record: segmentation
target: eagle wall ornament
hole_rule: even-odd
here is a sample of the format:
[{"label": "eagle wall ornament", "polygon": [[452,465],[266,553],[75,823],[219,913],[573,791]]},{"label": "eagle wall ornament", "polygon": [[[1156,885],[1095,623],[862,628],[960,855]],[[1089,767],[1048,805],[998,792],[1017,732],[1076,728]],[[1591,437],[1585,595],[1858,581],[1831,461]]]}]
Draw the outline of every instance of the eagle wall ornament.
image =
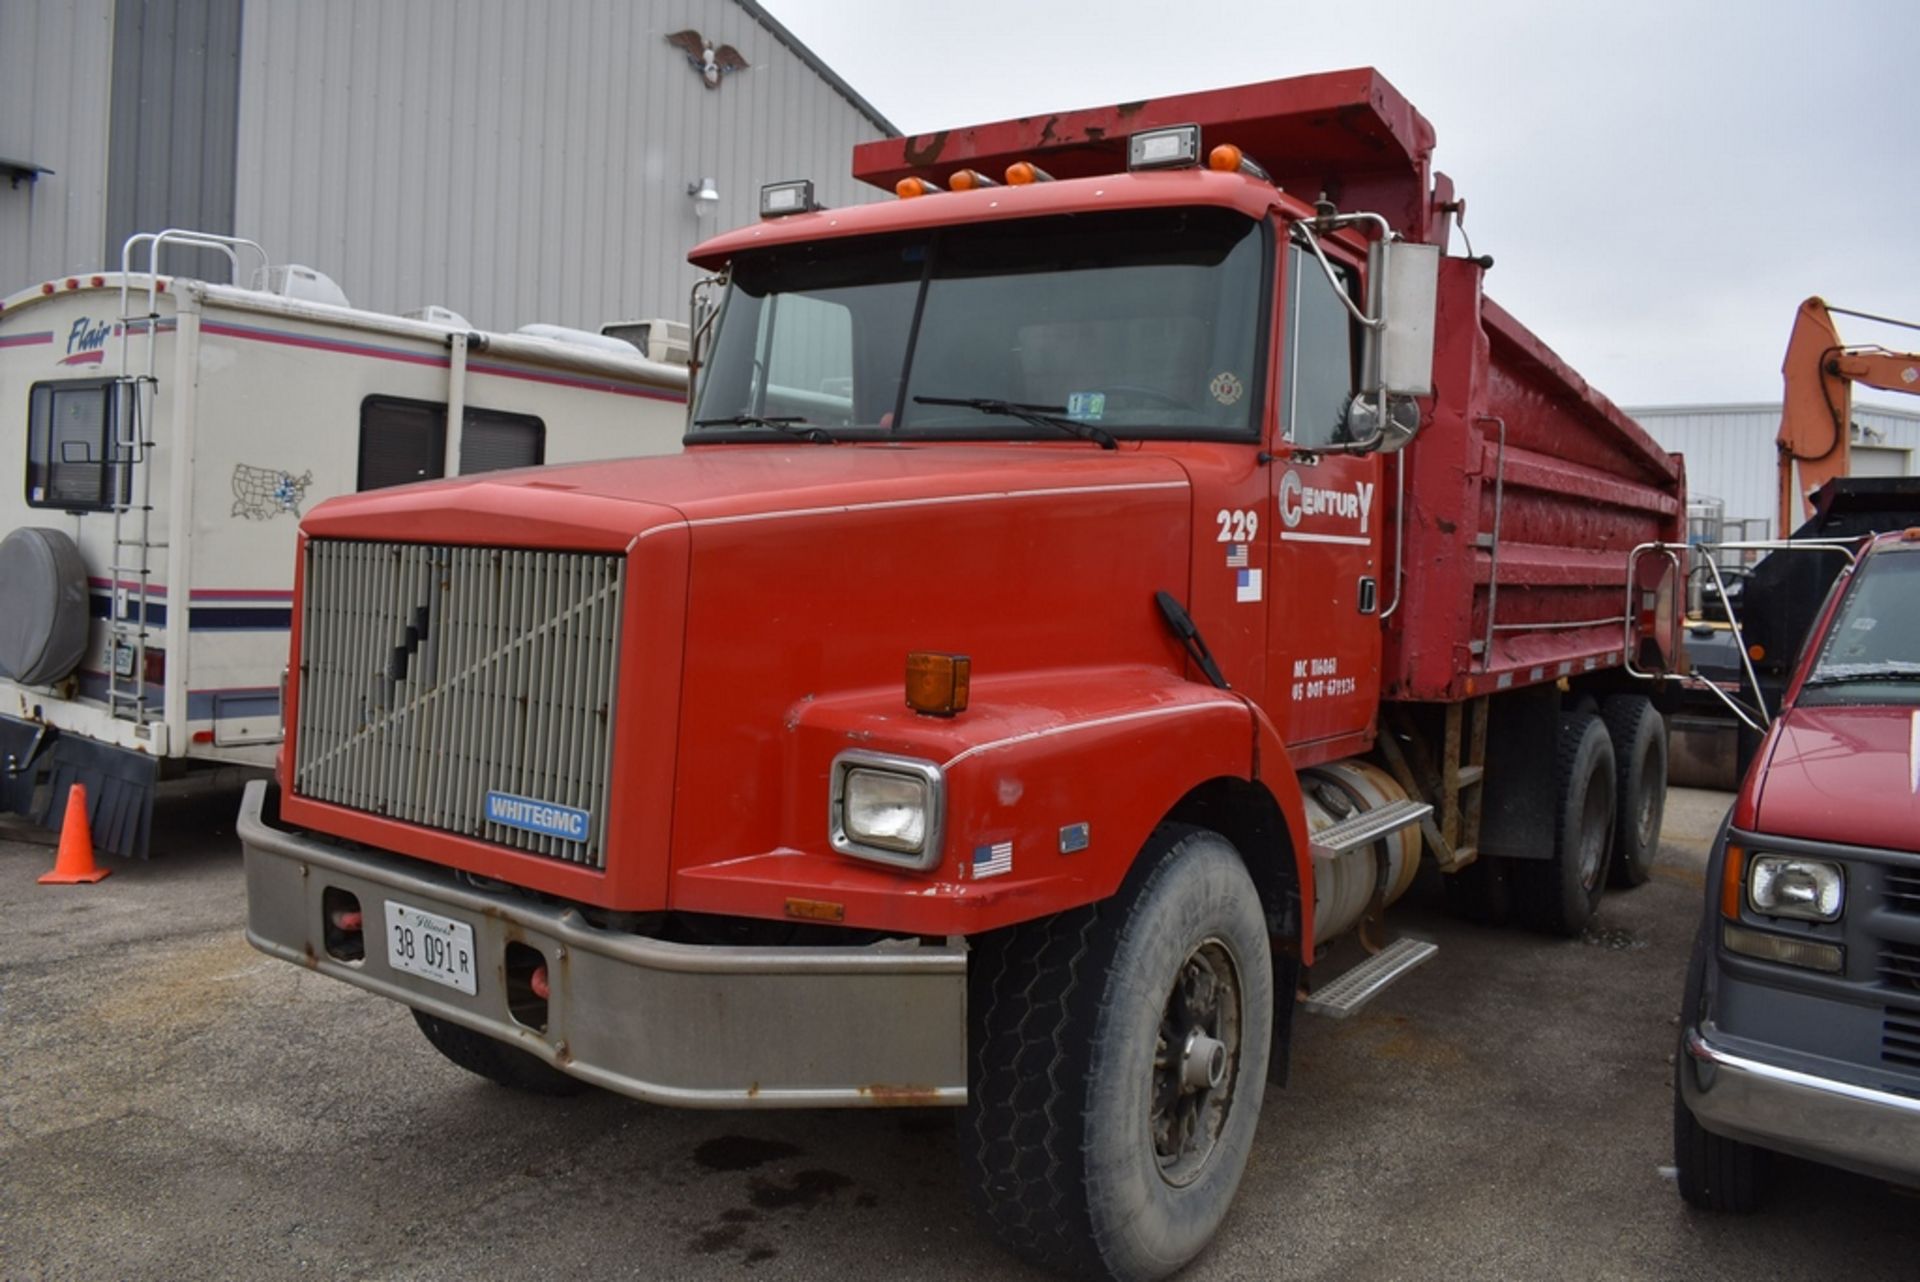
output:
[{"label": "eagle wall ornament", "polygon": [[724,76],[735,71],[747,69],[750,65],[732,45],[715,46],[694,30],[688,29],[664,37],[666,41],[682,50],[693,68],[699,72],[707,90],[716,89]]}]

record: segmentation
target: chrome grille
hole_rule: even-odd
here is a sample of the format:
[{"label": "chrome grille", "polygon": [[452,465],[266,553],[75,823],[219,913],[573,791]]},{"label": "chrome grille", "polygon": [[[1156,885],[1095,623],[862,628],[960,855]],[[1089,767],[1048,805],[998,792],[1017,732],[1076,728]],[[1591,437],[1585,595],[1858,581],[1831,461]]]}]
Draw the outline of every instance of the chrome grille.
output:
[{"label": "chrome grille", "polygon": [[[624,560],[617,555],[314,539],[306,547],[294,792],[301,796],[594,867],[602,868]],[[546,833],[498,822],[489,817],[488,794],[503,794],[502,810],[530,816]],[[552,834],[569,819],[584,838]],[[585,812],[584,825],[567,811]]]}]

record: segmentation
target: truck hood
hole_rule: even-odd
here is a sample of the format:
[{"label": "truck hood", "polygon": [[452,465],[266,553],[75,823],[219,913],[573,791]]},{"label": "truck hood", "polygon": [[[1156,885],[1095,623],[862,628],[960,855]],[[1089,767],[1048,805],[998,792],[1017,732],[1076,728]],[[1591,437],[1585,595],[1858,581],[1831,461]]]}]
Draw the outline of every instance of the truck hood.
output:
[{"label": "truck hood", "polygon": [[1920,844],[1920,710],[1910,706],[1795,706],[1774,730],[1771,752],[1762,770],[1752,776],[1756,786],[1754,827],[1758,832],[1871,847],[1913,850]]},{"label": "truck hood", "polygon": [[[960,497],[1032,492],[1185,485],[1186,474],[1173,460],[1124,444],[1118,452],[1101,451],[1076,441],[1007,445],[947,444],[769,445],[736,444],[696,446],[680,455],[601,461],[485,474],[335,498],[315,508],[302,524],[309,534],[350,533],[365,537],[369,520],[382,527],[396,518],[426,517],[454,509],[514,522],[524,537],[562,511],[564,523],[630,536],[675,514],[697,525],[775,515],[938,503]],[[556,507],[550,500],[557,491],[573,495],[573,501]]]}]

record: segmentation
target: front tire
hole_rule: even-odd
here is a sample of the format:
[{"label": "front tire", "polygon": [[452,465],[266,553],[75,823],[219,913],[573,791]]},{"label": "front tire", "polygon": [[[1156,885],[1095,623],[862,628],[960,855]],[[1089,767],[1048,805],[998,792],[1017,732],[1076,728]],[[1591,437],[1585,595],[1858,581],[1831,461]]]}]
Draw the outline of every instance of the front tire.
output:
[{"label": "front tire", "polygon": [[1259,896],[1239,855],[1221,836],[1204,830],[1170,825],[1156,833],[1118,894],[1106,901],[979,938],[969,970],[970,1092],[962,1120],[962,1145],[976,1210],[991,1233],[1028,1261],[1085,1277],[1145,1282],[1175,1273],[1205,1247],[1228,1210],[1248,1158],[1264,1090],[1273,1026],[1273,968]]},{"label": "front tire", "polygon": [[1553,854],[1546,860],[1515,860],[1514,872],[1517,906],[1526,924],[1547,933],[1570,937],[1579,935],[1591,919],[1606,885],[1614,831],[1616,769],[1611,741],[1599,716],[1582,712],[1561,717],[1556,765],[1557,801]]},{"label": "front tire", "polygon": [[588,1089],[588,1084],[557,1069],[531,1054],[413,1007],[413,1018],[431,1045],[453,1064],[499,1085],[525,1093],[553,1097],[575,1096]]}]

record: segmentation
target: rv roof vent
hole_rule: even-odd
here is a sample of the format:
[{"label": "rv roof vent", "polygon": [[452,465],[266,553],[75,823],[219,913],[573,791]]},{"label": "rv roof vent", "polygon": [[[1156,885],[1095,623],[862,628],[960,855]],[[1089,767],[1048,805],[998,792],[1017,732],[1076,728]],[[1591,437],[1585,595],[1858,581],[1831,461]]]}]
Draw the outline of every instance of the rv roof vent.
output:
[{"label": "rv roof vent", "polygon": [[445,306],[434,304],[430,304],[404,313],[403,318],[460,330],[471,330],[472,326],[464,316]]},{"label": "rv roof vent", "polygon": [[601,334],[627,341],[637,348],[651,360],[662,363],[688,365],[691,356],[689,327],[686,323],[663,319],[607,323],[602,327]]},{"label": "rv roof vent", "polygon": [[576,328],[546,323],[533,323],[520,326],[516,334],[587,347],[593,349],[630,357],[635,353],[632,345],[619,339]]},{"label": "rv roof vent", "polygon": [[290,299],[346,307],[351,306],[342,289],[330,277],[312,268],[293,264],[266,267],[263,282],[260,274],[255,277],[256,288]]}]

